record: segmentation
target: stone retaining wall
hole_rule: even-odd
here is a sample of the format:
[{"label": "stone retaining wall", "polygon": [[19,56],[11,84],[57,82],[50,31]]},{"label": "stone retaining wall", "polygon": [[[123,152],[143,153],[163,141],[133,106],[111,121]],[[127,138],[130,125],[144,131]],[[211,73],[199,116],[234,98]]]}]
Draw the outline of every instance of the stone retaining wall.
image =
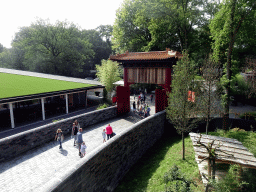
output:
[{"label": "stone retaining wall", "polygon": [[95,124],[100,122],[106,120],[113,118],[117,116],[115,105],[114,107],[110,107],[105,109],[98,110],[91,112],[82,114],[72,117],[61,120],[57,122],[52,123],[33,129],[4,138],[0,140],[0,162],[10,159],[23,153],[31,149],[39,146],[46,143],[54,140],[55,135],[57,128],[61,128],[65,136],[70,133],[74,120],[77,119],[80,124],[82,128],[86,129],[87,126]]},{"label": "stone retaining wall", "polygon": [[119,182],[140,157],[163,135],[166,116],[165,110],[143,120],[133,125],[123,132],[110,139],[109,141],[103,144],[90,153],[86,155],[82,162],[67,174],[54,179],[48,186],[52,186],[44,190],[46,191],[65,191],[69,192],[73,191],[104,192],[113,191],[117,186]]}]

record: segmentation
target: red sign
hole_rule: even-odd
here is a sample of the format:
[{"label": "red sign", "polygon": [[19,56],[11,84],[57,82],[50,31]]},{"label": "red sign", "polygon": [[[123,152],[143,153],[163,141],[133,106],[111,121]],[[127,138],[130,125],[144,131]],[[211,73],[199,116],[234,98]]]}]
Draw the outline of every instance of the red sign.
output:
[{"label": "red sign", "polygon": [[188,92],[188,101],[195,102],[195,92],[189,91]]}]

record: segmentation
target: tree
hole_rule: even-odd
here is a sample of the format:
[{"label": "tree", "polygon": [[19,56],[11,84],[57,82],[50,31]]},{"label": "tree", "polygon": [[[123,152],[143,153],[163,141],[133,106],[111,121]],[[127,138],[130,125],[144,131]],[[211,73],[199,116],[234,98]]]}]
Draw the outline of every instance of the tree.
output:
[{"label": "tree", "polygon": [[126,51],[145,51],[145,48],[151,40],[151,35],[148,28],[150,21],[150,17],[146,16],[145,4],[145,0],[125,0],[121,7],[117,11],[116,16],[115,23],[113,27],[113,39],[112,37],[113,49],[118,53],[122,53]]},{"label": "tree", "polygon": [[3,45],[0,43],[0,52],[1,54],[4,50],[5,49]]},{"label": "tree", "polygon": [[250,75],[245,79],[246,83],[248,86],[248,90],[249,92],[248,97],[250,98],[256,95],[256,59],[254,58],[247,58],[246,60],[246,64],[245,69],[250,71]]},{"label": "tree", "polygon": [[231,66],[232,68],[232,60],[233,50],[235,43],[236,38],[245,20],[251,17],[254,17],[252,13],[255,8],[256,2],[253,0],[248,0],[250,1],[244,0],[240,1],[234,0],[225,0],[221,5],[220,11],[214,17],[210,24],[210,27],[213,39],[214,40],[213,47],[215,59],[222,62],[226,59],[226,64],[224,65],[225,69],[224,71],[225,73],[222,78],[222,84],[225,90],[225,94],[222,97],[222,101],[224,108],[223,127],[226,131],[229,126],[229,114],[230,92],[230,85],[232,73]]},{"label": "tree", "polygon": [[182,135],[183,149],[183,154],[182,158],[185,159],[185,152],[184,133],[188,132],[194,128],[197,121],[197,119],[191,120],[192,117],[196,114],[197,108],[197,102],[192,102],[188,100],[188,92],[194,90],[194,82],[193,82],[195,75],[195,63],[190,60],[187,52],[183,50],[182,54],[183,54],[182,60],[178,61],[176,66],[174,66],[174,73],[171,87],[171,91],[168,95],[168,105],[166,109],[167,117],[175,127],[178,133]]},{"label": "tree", "polygon": [[102,39],[103,40],[107,43],[108,47],[111,47],[111,39],[113,30],[113,26],[109,25],[101,25],[96,28],[96,29],[99,33],[99,34]]},{"label": "tree", "polygon": [[200,109],[199,110],[201,114],[206,120],[206,134],[208,134],[210,120],[214,114],[219,114],[222,110],[221,106],[220,105],[220,93],[217,88],[217,85],[219,81],[221,74],[220,68],[220,64],[212,60],[212,58],[207,58],[209,59],[206,59],[202,67],[203,81],[201,81],[201,91],[200,95],[198,95],[200,98],[200,102],[199,100],[200,105]]},{"label": "tree", "polygon": [[102,59],[108,59],[112,51],[111,48],[106,41],[104,41],[102,36],[101,35],[97,30],[93,29],[91,30],[83,30],[82,33],[82,39],[87,39],[92,46],[93,47],[91,47],[94,53],[93,57],[91,57],[88,59],[84,60],[83,73],[83,74],[87,76],[91,75],[90,72],[90,70],[95,70],[95,68],[96,64],[100,64]]},{"label": "tree", "polygon": [[199,7],[203,5],[203,1],[199,0],[181,0],[183,1],[177,0],[150,0],[147,4],[148,14],[152,15],[153,18],[160,18],[163,20],[168,20],[169,25],[168,28],[168,33],[170,33],[177,38],[179,42],[180,50],[186,49],[186,50],[190,51],[190,45],[193,41],[193,35],[195,26],[200,27],[204,24],[206,19],[203,17],[204,13]]},{"label": "tree", "polygon": [[18,33],[16,33],[15,37],[12,43],[12,49],[19,52],[21,56],[21,62],[28,70],[60,75],[73,76],[78,76],[78,73],[83,70],[84,60],[91,58],[93,55],[93,51],[90,44],[87,39],[82,37],[80,29],[75,25],[67,21],[62,22],[58,21],[53,25],[48,22],[50,21],[38,19],[35,23],[28,27],[22,27]]},{"label": "tree", "polygon": [[120,79],[119,67],[118,63],[110,60],[102,60],[101,63],[101,67],[100,65],[96,65],[96,69],[97,71],[96,75],[99,79],[100,81],[105,87],[108,93],[109,93],[113,90],[114,86],[114,84],[113,83],[120,80],[121,78]]}]

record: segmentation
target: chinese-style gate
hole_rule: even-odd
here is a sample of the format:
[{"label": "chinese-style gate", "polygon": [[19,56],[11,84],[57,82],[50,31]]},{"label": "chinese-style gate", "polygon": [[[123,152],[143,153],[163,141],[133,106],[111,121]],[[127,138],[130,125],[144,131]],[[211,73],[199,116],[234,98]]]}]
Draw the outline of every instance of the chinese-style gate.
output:
[{"label": "chinese-style gate", "polygon": [[155,108],[156,112],[164,110],[167,105],[167,99],[166,92],[170,90],[171,80],[172,66],[175,65],[177,60],[182,57],[182,53],[168,49],[165,51],[141,52],[127,52],[123,54],[114,55],[110,56],[110,60],[116,61],[122,64],[124,68],[124,87],[117,87],[117,99],[118,97],[117,105],[117,109],[119,114],[131,111],[130,110],[130,96],[129,85],[136,83],[140,83],[157,84],[163,87],[162,91],[161,89],[156,89],[155,94]]}]

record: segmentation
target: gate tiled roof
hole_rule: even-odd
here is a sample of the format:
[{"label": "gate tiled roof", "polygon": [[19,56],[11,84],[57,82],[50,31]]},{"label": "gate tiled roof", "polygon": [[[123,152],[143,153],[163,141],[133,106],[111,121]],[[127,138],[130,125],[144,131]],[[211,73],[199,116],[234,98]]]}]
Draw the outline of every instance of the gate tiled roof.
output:
[{"label": "gate tiled roof", "polygon": [[111,55],[110,58],[111,60],[118,61],[136,60],[164,60],[172,58],[176,58],[179,59],[183,56],[182,55],[180,52],[171,50],[170,49],[166,49],[166,51],[161,51],[143,52],[127,52],[123,54]]}]

